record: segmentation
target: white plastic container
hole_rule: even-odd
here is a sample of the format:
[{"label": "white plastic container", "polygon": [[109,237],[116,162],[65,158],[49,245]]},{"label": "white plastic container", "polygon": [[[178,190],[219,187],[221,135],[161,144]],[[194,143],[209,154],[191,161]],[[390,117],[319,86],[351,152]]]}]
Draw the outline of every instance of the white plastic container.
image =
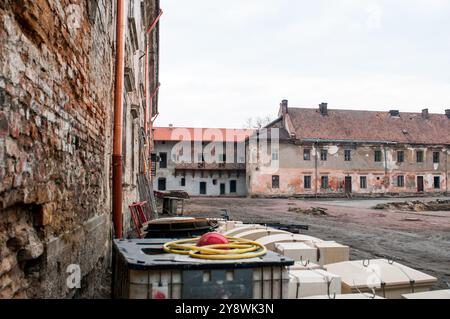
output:
[{"label": "white plastic container", "polygon": [[317,261],[317,249],[308,245],[304,243],[298,242],[292,243],[275,243],[275,251],[283,255],[291,258],[297,261],[311,262],[316,263]]},{"label": "white plastic container", "polygon": [[290,277],[288,299],[295,299],[312,296],[321,295],[332,295],[341,293],[341,278],[338,276],[321,269],[317,269],[313,270],[289,270]]}]

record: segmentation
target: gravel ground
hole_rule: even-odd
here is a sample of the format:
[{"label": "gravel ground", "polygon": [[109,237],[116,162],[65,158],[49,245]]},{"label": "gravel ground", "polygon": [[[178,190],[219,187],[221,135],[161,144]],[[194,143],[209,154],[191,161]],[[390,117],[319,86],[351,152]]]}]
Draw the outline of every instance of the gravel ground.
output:
[{"label": "gravel ground", "polygon": [[[416,269],[437,277],[438,282],[434,289],[448,288],[447,283],[450,283],[450,212],[408,212],[377,210],[370,208],[379,203],[392,201],[392,199],[348,200],[310,200],[288,199],[228,198],[199,197],[188,200],[185,207],[185,216],[220,217],[221,209],[227,209],[231,219],[243,221],[247,223],[266,223],[271,222],[309,225],[309,230],[303,232],[309,235],[315,236],[325,240],[332,240],[351,246],[351,259],[376,258],[387,257]],[[291,207],[305,208],[320,207],[327,209],[328,216],[312,216],[287,210]],[[437,198],[427,199],[421,198],[417,200],[434,200]],[[403,200],[416,200],[410,197]]]}]

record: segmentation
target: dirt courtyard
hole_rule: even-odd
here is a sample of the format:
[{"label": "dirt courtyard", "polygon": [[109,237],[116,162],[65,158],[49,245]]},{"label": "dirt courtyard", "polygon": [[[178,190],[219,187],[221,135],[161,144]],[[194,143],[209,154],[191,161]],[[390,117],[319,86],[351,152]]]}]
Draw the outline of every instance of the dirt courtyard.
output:
[{"label": "dirt courtyard", "polygon": [[[227,210],[231,219],[244,221],[246,223],[275,223],[308,225],[309,229],[301,232],[325,240],[333,240],[351,247],[351,259],[378,258],[389,258],[439,278],[434,289],[448,288],[450,281],[450,211],[416,212],[410,212],[390,210],[377,210],[372,208],[377,204],[386,202],[418,200],[429,201],[437,198],[379,199],[326,200],[238,198],[196,197],[186,201],[184,216],[220,217],[222,208]],[[317,207],[325,208],[328,215],[322,216],[306,215],[297,211],[306,208]]]}]

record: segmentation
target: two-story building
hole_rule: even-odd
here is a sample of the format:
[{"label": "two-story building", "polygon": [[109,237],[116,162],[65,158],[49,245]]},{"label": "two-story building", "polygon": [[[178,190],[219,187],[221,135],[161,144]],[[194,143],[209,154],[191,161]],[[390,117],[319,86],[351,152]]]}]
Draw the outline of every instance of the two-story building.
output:
[{"label": "two-story building", "polygon": [[275,147],[260,147],[264,138],[258,137],[258,143],[247,143],[246,181],[248,194],[258,196],[349,196],[353,194],[370,196],[391,194],[400,195],[423,193],[438,194],[448,192],[450,149],[450,110],[446,110],[444,114],[430,114],[426,108],[420,113],[401,113],[395,110],[388,112],[345,110],[329,110],[326,103],[321,103],[318,109],[306,108],[290,108],[286,99],[280,104],[279,117],[267,126],[269,136],[275,133],[278,137]]},{"label": "two-story building", "polygon": [[189,195],[210,196],[243,196],[247,194],[245,178],[245,139],[251,135],[254,130],[238,129],[196,128],[170,127],[155,127],[153,131],[154,143],[153,154],[154,164],[152,171],[154,175],[153,184],[155,190],[185,190]]}]

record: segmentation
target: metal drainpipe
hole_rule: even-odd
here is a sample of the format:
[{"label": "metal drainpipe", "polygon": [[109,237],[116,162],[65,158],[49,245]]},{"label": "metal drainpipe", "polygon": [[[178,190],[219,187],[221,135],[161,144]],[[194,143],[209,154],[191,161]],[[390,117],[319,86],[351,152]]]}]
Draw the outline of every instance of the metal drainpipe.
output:
[{"label": "metal drainpipe", "polygon": [[448,173],[449,175],[448,170],[448,158],[450,154],[449,148],[448,150],[447,148],[445,153],[446,155],[446,169],[445,167],[446,174],[445,178],[446,182],[446,192],[445,192],[448,197]]},{"label": "metal drainpipe", "polygon": [[315,155],[315,196],[317,199],[318,189],[318,142],[316,142]]},{"label": "metal drainpipe", "polygon": [[[145,71],[144,69],[145,74],[144,78],[145,86],[145,91],[144,89],[145,94],[144,119],[145,144],[145,147],[149,148],[148,137],[148,122],[149,116],[148,111],[149,113],[148,106],[148,80],[149,82],[148,71],[149,66],[148,63],[148,50],[149,50],[147,42],[147,37],[145,37],[145,46],[146,44],[145,51]],[[147,161],[144,157],[144,174],[148,173],[147,172]],[[143,153],[146,154],[146,152]]]},{"label": "metal drainpipe", "polygon": [[116,238],[122,238],[122,206],[123,196],[122,173],[122,133],[123,111],[123,97],[124,75],[124,42],[125,20],[125,0],[117,0],[117,13],[116,36],[116,50],[115,73],[114,102],[114,116],[113,139],[113,154],[112,158],[113,170],[112,174],[113,184],[113,219],[115,235]]},{"label": "metal drainpipe", "polygon": [[[387,177],[388,173],[387,160],[387,156],[386,145],[383,145],[384,154],[384,158],[385,174],[385,178]],[[389,176],[389,181],[388,181],[389,183],[387,187],[387,191],[389,191],[390,185],[390,178]]]}]

